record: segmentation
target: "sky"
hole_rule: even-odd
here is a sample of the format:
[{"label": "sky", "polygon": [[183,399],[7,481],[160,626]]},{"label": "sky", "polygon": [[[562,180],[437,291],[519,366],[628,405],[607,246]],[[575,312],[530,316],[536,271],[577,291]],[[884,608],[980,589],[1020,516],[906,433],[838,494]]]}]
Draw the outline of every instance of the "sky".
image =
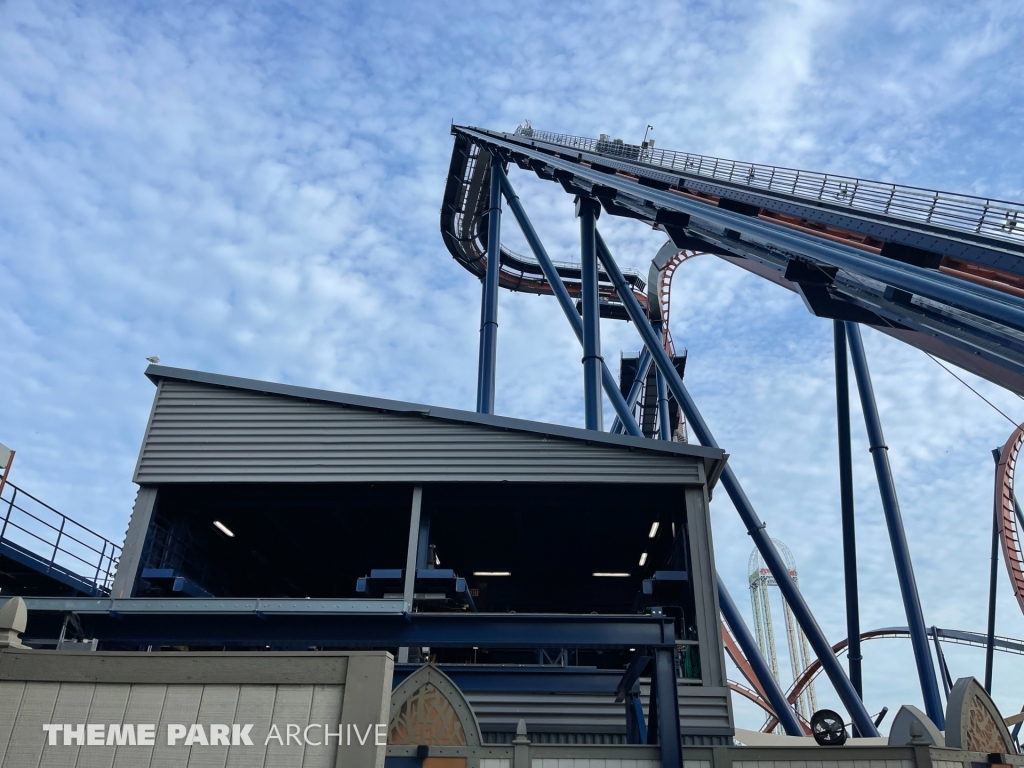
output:
[{"label": "sky", "polygon": [[[142,372],[153,354],[167,365],[473,410],[479,322],[480,283],[453,260],[441,241],[438,216],[451,150],[451,122],[511,131],[526,118],[538,129],[638,142],[649,124],[658,147],[1024,201],[1020,154],[1024,102],[1024,10],[1012,2],[773,2],[515,3],[51,3],[8,0],[0,5],[0,441],[18,450],[11,481],[119,544],[136,494],[131,478],[154,389]],[[809,315],[799,298],[710,255],[683,264],[673,284],[672,331],[678,347],[688,349],[687,385],[770,532],[794,550],[803,592],[831,643],[845,637],[831,323]],[[994,449],[1024,415],[1023,400],[964,372],[958,374],[1008,416],[1002,416],[922,353],[866,328],[864,336],[927,624],[982,632],[986,624]],[[578,344],[552,298],[501,292],[496,412],[582,427],[582,381]],[[862,627],[906,625],[859,408],[854,397],[854,446]],[[560,187],[512,168],[510,177],[554,259],[579,260],[572,200]],[[865,645],[865,700],[870,712],[921,701],[908,641],[892,639]],[[752,545],[723,491],[711,503],[718,569],[749,618],[746,564]],[[645,269],[666,237],[636,222],[602,217],[600,229],[622,265]],[[994,694],[1005,715],[1021,709],[1024,660],[998,656]],[[1000,565],[998,634],[1024,638],[1024,622]],[[631,325],[602,321],[603,351],[609,362],[640,347]],[[952,676],[983,676],[983,650],[948,646]],[[751,704],[735,702],[737,726],[757,728],[763,718]],[[839,706],[823,677],[817,685],[819,706]],[[524,252],[522,237],[506,225],[504,241]]]}]

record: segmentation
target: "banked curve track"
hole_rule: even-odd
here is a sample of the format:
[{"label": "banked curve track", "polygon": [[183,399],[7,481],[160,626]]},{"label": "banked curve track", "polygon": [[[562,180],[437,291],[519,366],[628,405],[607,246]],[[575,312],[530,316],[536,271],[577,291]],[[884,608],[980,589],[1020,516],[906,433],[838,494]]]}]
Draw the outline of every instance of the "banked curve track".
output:
[{"label": "banked curve track", "polygon": [[[928,631],[939,639],[959,644],[985,648],[987,643],[986,635],[969,631],[933,628]],[[814,659],[794,682],[787,693],[787,699],[792,705],[821,671],[820,660]],[[888,638],[902,638],[911,636],[907,627],[888,627],[865,632],[860,635],[861,641]],[[1024,641],[1017,639],[997,636],[993,646],[995,650],[1024,656]],[[761,730],[766,733],[774,730],[778,723],[771,708],[762,700],[743,691],[738,691],[766,711],[769,716]],[[848,637],[832,646],[833,650],[836,654],[844,652],[848,646]]]},{"label": "banked curve track", "polygon": [[[665,232],[679,249],[711,253],[798,293],[815,316],[861,322],[1011,390],[1024,395],[1024,205],[803,171],[710,158],[535,131],[509,133],[453,125],[455,140],[441,214],[441,231],[449,251],[465,268],[480,276],[485,271],[490,156],[560,184],[568,193],[597,198],[606,214],[637,219]],[[502,246],[500,284],[509,289],[543,294],[551,291],[535,261]],[[601,275],[602,316],[620,317],[611,284]],[[578,292],[579,264],[564,262],[557,267],[571,292]],[[638,298],[647,306],[648,281],[635,270],[627,276]]]}]

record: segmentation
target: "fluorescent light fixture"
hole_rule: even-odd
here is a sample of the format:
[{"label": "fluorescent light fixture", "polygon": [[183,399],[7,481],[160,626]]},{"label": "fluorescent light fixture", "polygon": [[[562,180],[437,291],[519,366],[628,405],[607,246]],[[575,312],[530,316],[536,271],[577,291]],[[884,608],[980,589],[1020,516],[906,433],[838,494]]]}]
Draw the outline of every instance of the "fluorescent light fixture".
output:
[{"label": "fluorescent light fixture", "polygon": [[639,562],[639,566],[644,566],[646,562],[648,554],[647,552],[643,552],[640,557]]},{"label": "fluorescent light fixture", "polygon": [[632,574],[624,572],[594,572],[592,575],[595,577],[628,577]]},{"label": "fluorescent light fixture", "polygon": [[511,576],[511,573],[506,571],[476,571],[472,573],[474,576],[487,577],[502,577]]},{"label": "fluorescent light fixture", "polygon": [[228,537],[234,537],[235,535],[231,530],[218,520],[214,520],[213,523],[214,526]]},{"label": "fluorescent light fixture", "polygon": [[656,521],[652,523],[649,533],[649,538],[653,538],[656,536],[660,523]]}]

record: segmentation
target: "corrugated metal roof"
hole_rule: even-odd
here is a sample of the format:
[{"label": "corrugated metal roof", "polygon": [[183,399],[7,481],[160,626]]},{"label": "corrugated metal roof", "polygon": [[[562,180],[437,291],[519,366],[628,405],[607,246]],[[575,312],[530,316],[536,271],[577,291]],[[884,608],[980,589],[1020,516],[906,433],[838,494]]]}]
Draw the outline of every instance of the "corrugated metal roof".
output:
[{"label": "corrugated metal roof", "polygon": [[[724,466],[726,454],[718,448],[643,439],[531,421],[168,367],[151,365],[145,375],[161,386],[143,445],[135,480],[142,483],[225,479],[237,479],[236,461],[284,480],[293,479],[287,465],[315,463],[318,472],[336,476],[335,468],[344,466],[346,476],[362,461],[374,464],[373,450],[387,449],[400,467],[403,457],[391,454],[401,442],[414,453],[417,440],[442,439],[454,463],[460,460],[487,465],[486,456],[473,454],[498,441],[514,451],[516,460],[503,468],[497,463],[498,474],[536,480],[536,469],[545,459],[563,463],[563,471],[578,463],[581,479],[595,481],[594,470],[619,475],[617,482],[627,482],[622,472],[631,469],[651,482],[672,469],[702,463],[711,487]],[[339,451],[339,445],[357,434],[367,455],[357,458]],[[268,400],[218,396],[218,391],[277,396]],[[279,410],[287,402],[280,397],[302,401],[304,408]],[[378,431],[387,446],[372,444],[368,431]],[[353,418],[362,411],[369,418]],[[309,467],[295,474],[309,474]]]}]

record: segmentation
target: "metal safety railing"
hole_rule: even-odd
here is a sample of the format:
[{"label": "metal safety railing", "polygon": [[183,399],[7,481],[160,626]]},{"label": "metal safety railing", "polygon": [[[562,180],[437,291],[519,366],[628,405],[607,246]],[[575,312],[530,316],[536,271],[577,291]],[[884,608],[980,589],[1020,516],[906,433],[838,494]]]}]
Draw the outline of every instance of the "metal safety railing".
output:
[{"label": "metal safety railing", "polygon": [[81,583],[85,590],[97,595],[109,593],[122,549],[101,535],[73,520],[42,501],[7,481],[0,497],[0,549],[6,544],[15,553],[30,557],[35,568],[45,574],[59,574],[67,579]]},{"label": "metal safety railing", "polygon": [[1016,244],[1024,244],[1024,204],[967,195],[958,195],[921,188],[719,158],[701,155],[627,144],[617,140],[596,139],[521,128],[515,134],[523,137],[720,181],[732,182],[814,201],[824,201],[832,205],[881,214],[910,222],[929,224],[967,233],[978,234]]}]

